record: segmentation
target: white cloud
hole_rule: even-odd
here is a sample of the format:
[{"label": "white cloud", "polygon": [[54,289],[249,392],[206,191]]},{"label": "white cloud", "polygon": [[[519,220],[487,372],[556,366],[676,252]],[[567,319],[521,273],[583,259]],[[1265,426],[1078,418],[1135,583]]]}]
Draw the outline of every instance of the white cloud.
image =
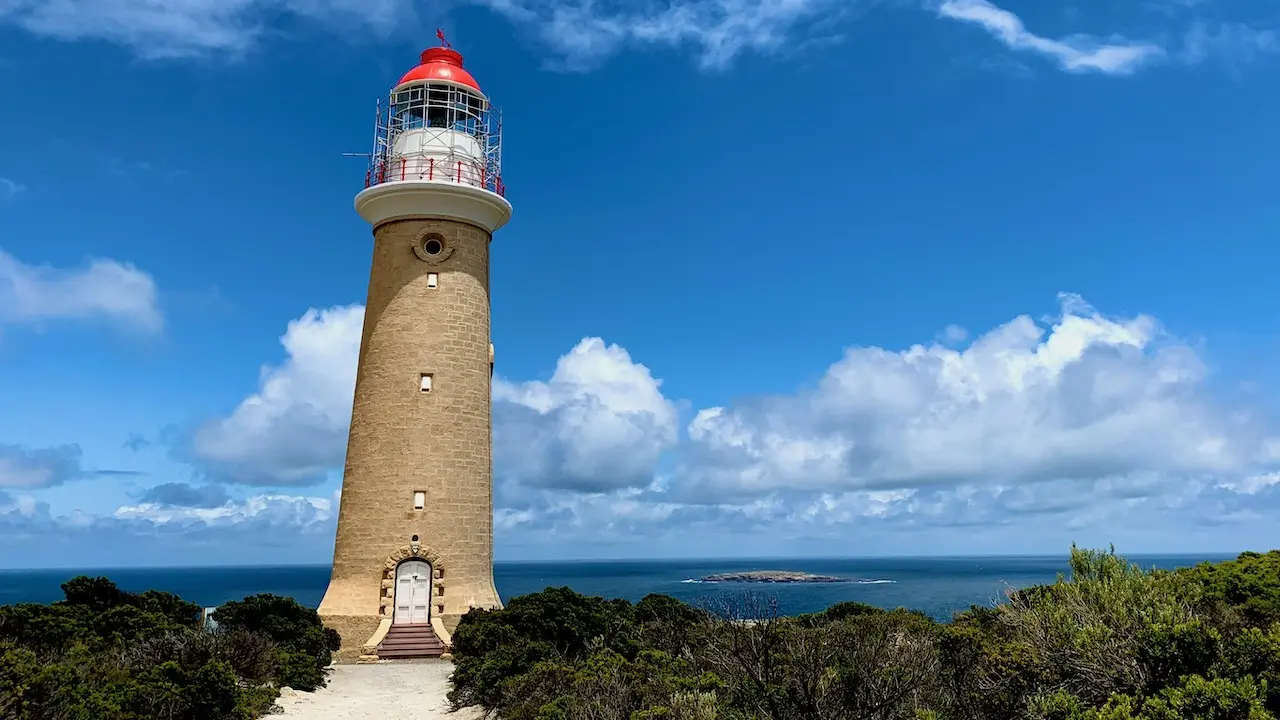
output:
[{"label": "white cloud", "polygon": [[[1153,43],[1075,35],[1053,40],[1030,32],[1016,15],[985,0],[708,0],[672,0],[660,3],[625,2],[601,3],[590,0],[463,0],[463,4],[483,6],[512,22],[552,55],[551,66],[576,70],[590,69],[622,49],[647,46],[691,47],[702,69],[723,70],[744,53],[795,50],[839,38],[838,22],[876,5],[935,8],[941,17],[980,25],[1011,49],[1047,56],[1066,71],[1126,74],[1165,55],[1164,49]],[[212,54],[241,56],[274,31],[267,24],[285,16],[346,34],[357,32],[380,39],[409,38],[407,30],[421,28],[416,0],[11,0],[0,3],[0,19],[39,35],[66,40],[102,39],[131,47],[139,56],[150,59],[191,57]],[[1213,27],[1194,19],[1179,58],[1194,64],[1213,52],[1242,61],[1275,50],[1275,32],[1240,23],[1223,22]],[[1166,16],[1172,6],[1188,9],[1200,4],[1190,0],[1148,3],[1147,10]],[[21,189],[19,184],[0,179],[0,199]]]},{"label": "white cloud", "polygon": [[342,464],[351,413],[355,374],[364,312],[363,306],[354,305],[323,310],[310,309],[300,318],[291,322],[281,340],[288,357],[280,366],[262,368],[259,390],[241,402],[230,416],[202,426],[194,435],[191,449],[214,478],[251,485],[300,485],[318,482],[327,471]]},{"label": "white cloud", "polygon": [[0,517],[9,516],[20,518],[26,518],[35,517],[40,511],[41,507],[37,500],[31,495],[13,495],[0,491]]},{"label": "white cloud", "polygon": [[607,345],[599,338],[586,338],[560,360],[550,381],[515,384],[499,379],[494,383],[495,462],[504,477],[527,485],[595,492],[650,484],[660,455],[675,444],[677,437],[677,412],[673,403],[662,395],[659,380],[654,379],[646,367],[633,362],[627,351],[616,345]]},{"label": "white cloud", "polygon": [[1230,478],[1221,480],[1217,486],[1235,493],[1252,496],[1257,495],[1274,488],[1280,488],[1280,471],[1251,475],[1241,478]]},{"label": "white cloud", "polygon": [[102,39],[130,46],[143,57],[154,58],[192,55],[204,51],[242,52],[252,44],[262,30],[257,15],[267,5],[257,0],[12,0],[0,5],[0,17],[39,35],[65,40]]},{"label": "white cloud", "polygon": [[[103,39],[130,46],[143,57],[159,58],[218,53],[241,54],[267,33],[263,22],[281,11],[346,32],[356,29],[385,37],[405,28],[418,28],[416,4],[408,0],[12,0],[0,5],[0,18],[37,34],[66,40]],[[530,30],[568,66],[580,67],[592,64],[627,44],[691,44],[698,48],[702,66],[722,67],[746,49],[773,50],[783,43],[798,23],[821,12],[848,6],[831,0],[679,0],[659,6],[641,4],[606,7],[586,0],[468,0],[487,7]]]},{"label": "white cloud", "polygon": [[85,268],[63,269],[26,264],[0,249],[0,324],[9,323],[37,324],[43,321],[59,319],[107,319],[148,332],[157,332],[163,328],[163,319],[158,307],[156,286],[152,277],[131,264],[107,259],[92,259]]},{"label": "white cloud", "polygon": [[49,504],[26,495],[9,496],[0,491],[0,563],[0,567],[120,567],[122,560],[138,565],[160,566],[293,564],[328,561],[336,522],[336,498],[264,494],[227,502],[215,508],[181,508],[149,503],[121,507],[104,515],[76,510],[66,514],[55,513]]},{"label": "white cloud", "polygon": [[[925,7],[936,10],[941,17],[980,25],[1010,48],[1049,57],[1066,71],[1126,74],[1165,55],[1155,43],[1077,35],[1052,40],[1028,31],[1016,15],[985,0],[674,0],[658,3],[581,0],[461,0],[464,5],[479,5],[505,18],[552,55],[550,66],[579,70],[592,68],[620,50],[649,46],[692,48],[702,69],[721,70],[745,53],[796,52],[840,38],[839,24],[874,6]],[[267,25],[283,18],[310,23],[335,32],[385,39],[408,39],[422,27],[417,0],[10,0],[0,3],[0,20],[43,36],[67,40],[105,40],[130,47],[141,57],[152,59],[218,55],[241,56],[276,31]],[[1181,58],[1193,62],[1210,52],[1223,51],[1241,59],[1273,48],[1274,34],[1239,23],[1224,23],[1210,30],[1197,20],[1188,34]],[[1168,16],[1168,3],[1147,3],[1152,14]],[[1196,3],[1170,0],[1185,10]]]},{"label": "white cloud", "polygon": [[979,25],[1012,50],[1032,52],[1054,60],[1063,69],[1070,72],[1100,72],[1106,74],[1128,74],[1145,64],[1161,57],[1165,52],[1153,43],[1116,40],[1105,42],[1089,36],[1076,35],[1056,40],[1030,33],[1015,14],[997,7],[987,0],[945,0],[938,8],[941,17]]},{"label": "white cloud", "polygon": [[730,407],[702,409],[690,425],[683,470],[687,490],[701,496],[756,495],[782,490],[819,492],[950,487],[977,482],[1017,485],[1056,480],[1091,480],[1149,472],[1169,476],[1202,473],[1236,476],[1277,460],[1261,421],[1238,409],[1217,407],[1203,385],[1207,370],[1191,348],[1164,334],[1154,319],[1142,316],[1121,320],[1106,318],[1074,296],[1064,296],[1063,314],[1047,331],[1025,315],[991,331],[959,350],[932,344],[895,352],[877,348],[853,348],[826,372],[816,388],[789,396],[755,398]]},{"label": "white cloud", "polygon": [[742,557],[835,555],[1007,553],[1012,546],[1025,553],[1060,552],[1072,542],[1099,545],[1115,542],[1122,547],[1147,552],[1198,552],[1246,547],[1271,542],[1267,515],[1280,508],[1280,489],[1272,488],[1255,497],[1213,488],[1209,483],[1150,475],[1082,481],[1056,481],[1014,486],[966,484],[934,489],[800,493],[776,492],[753,498],[722,498],[714,504],[686,504],[667,496],[631,490],[591,495],[547,492],[533,502],[495,511],[495,526],[502,555],[585,557],[656,557],[663,556]]},{"label": "white cloud", "polygon": [[[496,528],[511,541],[615,544],[698,532],[743,538],[765,532],[781,538],[859,538],[874,543],[873,531],[1016,527],[1075,532],[1123,523],[1128,533],[1163,518],[1198,526],[1239,517],[1245,502],[1280,502],[1280,442],[1250,408],[1216,402],[1207,384],[1208,369],[1192,347],[1165,332],[1153,317],[1105,317],[1078,297],[1063,294],[1059,316],[1040,322],[1023,315],[969,340],[954,328],[939,342],[900,349],[850,347],[814,386],[783,395],[749,396],[695,413],[681,439],[676,401],[663,395],[661,382],[622,348],[588,337],[560,359],[548,381],[494,380]],[[341,467],[363,311],[354,306],[309,312],[291,324],[282,341],[289,355],[283,364],[264,369],[262,387],[231,414],[196,434],[195,454],[221,479],[262,485],[312,482]],[[153,495],[186,500],[145,504],[130,517],[215,522],[247,511],[182,487]]]},{"label": "white cloud", "polygon": [[[516,384],[494,379],[495,454],[507,477],[528,485],[607,489],[647,481],[659,454],[676,442],[677,414],[645,367],[633,363],[625,350],[588,338],[560,360],[551,381]],[[364,311],[360,305],[311,311],[291,323],[281,340],[288,356],[281,365],[262,369],[259,391],[242,401],[229,416],[204,425],[193,436],[192,451],[203,467],[216,479],[244,484],[277,486],[312,484],[343,464]]]},{"label": "white cloud", "polygon": [[834,0],[682,0],[661,4],[602,5],[586,0],[481,0],[486,6],[534,32],[540,42],[553,51],[569,68],[588,68],[627,45],[691,45],[697,49],[699,64],[705,69],[723,69],[745,50],[773,52],[792,40],[804,22],[874,4],[874,0],[854,0],[845,3]]},{"label": "white cloud", "polygon": [[156,503],[146,503],[118,508],[113,514],[114,518],[122,520],[146,521],[153,524],[198,523],[208,527],[234,525],[249,522],[259,521],[278,526],[301,527],[327,523],[335,517],[335,508],[329,498],[263,494],[250,497],[242,501],[229,501],[222,505],[210,508],[182,507]]}]

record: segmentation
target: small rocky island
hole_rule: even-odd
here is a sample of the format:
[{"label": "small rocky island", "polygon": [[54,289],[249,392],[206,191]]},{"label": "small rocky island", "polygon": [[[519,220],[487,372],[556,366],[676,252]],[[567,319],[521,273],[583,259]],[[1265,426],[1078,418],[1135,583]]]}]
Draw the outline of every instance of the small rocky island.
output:
[{"label": "small rocky island", "polygon": [[846,578],[789,571],[749,571],[745,572],[724,573],[708,575],[701,578],[701,582],[715,583],[724,582],[749,583],[819,583],[848,582]]}]

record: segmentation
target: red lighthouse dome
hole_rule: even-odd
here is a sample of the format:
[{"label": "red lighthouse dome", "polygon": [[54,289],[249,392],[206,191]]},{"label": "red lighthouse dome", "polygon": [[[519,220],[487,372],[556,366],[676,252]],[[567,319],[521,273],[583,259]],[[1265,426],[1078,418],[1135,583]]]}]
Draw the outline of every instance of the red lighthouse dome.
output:
[{"label": "red lighthouse dome", "polygon": [[397,83],[397,87],[411,82],[437,80],[457,83],[481,92],[479,85],[471,74],[464,68],[462,55],[450,47],[433,47],[422,51],[420,58],[420,64],[406,73]]}]

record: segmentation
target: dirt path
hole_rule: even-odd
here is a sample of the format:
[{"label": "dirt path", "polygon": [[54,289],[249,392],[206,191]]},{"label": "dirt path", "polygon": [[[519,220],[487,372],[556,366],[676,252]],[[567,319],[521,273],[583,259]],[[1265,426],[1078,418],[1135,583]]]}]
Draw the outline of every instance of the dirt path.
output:
[{"label": "dirt path", "polygon": [[452,663],[440,660],[426,660],[342,665],[333,666],[327,686],[313,693],[300,692],[281,697],[278,702],[283,712],[270,717],[296,720],[474,720],[482,715],[477,709],[467,709],[454,714],[449,713],[446,696]]}]

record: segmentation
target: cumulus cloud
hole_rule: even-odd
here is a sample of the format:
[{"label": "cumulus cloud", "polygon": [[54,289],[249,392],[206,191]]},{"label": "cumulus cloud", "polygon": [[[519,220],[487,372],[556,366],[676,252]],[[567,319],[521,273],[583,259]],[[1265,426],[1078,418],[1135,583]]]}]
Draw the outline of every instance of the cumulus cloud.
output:
[{"label": "cumulus cloud", "polygon": [[[1062,295],[1058,314],[1039,321],[1023,314],[983,333],[947,328],[931,343],[897,349],[852,346],[811,385],[786,394],[746,396],[725,405],[700,409],[682,429],[678,401],[665,395],[659,377],[620,346],[587,337],[559,359],[548,381],[494,380],[495,526],[505,537],[619,543],[705,531],[720,535],[876,540],[875,532],[947,528],[1050,527],[1069,530],[1119,523],[1129,530],[1170,517],[1197,526],[1239,518],[1249,504],[1280,504],[1280,443],[1263,415],[1216,398],[1208,383],[1209,371],[1194,347],[1167,333],[1154,317],[1108,317],[1074,295]],[[226,418],[207,425],[196,437],[196,455],[221,479],[261,485],[311,482],[342,465],[362,311],[356,306],[306,312],[283,336],[287,360],[264,370],[261,387]],[[134,515],[169,522],[224,517],[220,496],[206,500],[196,488],[161,486]]]},{"label": "cumulus cloud", "polygon": [[675,444],[677,437],[677,407],[660,392],[661,381],[653,378],[648,368],[633,361],[625,349],[596,338],[586,338],[559,361],[549,382],[510,383],[499,378],[494,384],[495,462],[505,477],[530,486],[597,492],[650,485],[659,456]]},{"label": "cumulus cloud", "polygon": [[939,6],[938,12],[941,17],[977,25],[984,29],[1012,50],[1036,53],[1054,61],[1067,72],[1098,72],[1106,74],[1129,74],[1141,66],[1163,56],[1164,52],[1157,44],[1146,42],[1136,42],[1120,39],[1105,41],[1086,35],[1075,35],[1056,40],[1040,36],[1028,31],[1021,20],[1013,13],[998,7],[987,0],[947,0]]},{"label": "cumulus cloud", "polygon": [[281,365],[263,367],[258,391],[241,402],[229,416],[206,424],[193,435],[191,452],[214,479],[250,485],[277,486],[304,485],[319,482],[327,471],[342,464],[352,408],[354,381],[364,313],[364,306],[354,305],[320,310],[310,309],[300,318],[291,322],[281,340],[287,356]]},{"label": "cumulus cloud", "polygon": [[1047,328],[1022,315],[974,340],[968,347],[916,346],[896,352],[878,348],[850,348],[814,387],[790,396],[764,397],[700,411],[689,426],[690,443],[683,467],[688,491],[699,496],[754,495],[783,490],[829,491],[934,488],[982,481],[1017,485],[1055,480],[1089,480],[1150,472],[1166,476],[1192,474],[1237,475],[1279,460],[1262,420],[1238,408],[1218,407],[1203,386],[1207,370],[1191,348],[1166,335],[1153,318],[1108,319],[1074,296],[1064,296],[1062,315]]},{"label": "cumulus cloud", "polygon": [[[510,383],[499,377],[494,380],[495,456],[506,476],[526,485],[601,491],[649,481],[656,458],[676,442],[677,418],[675,406],[660,393],[660,384],[644,366],[634,363],[624,349],[589,337],[560,360],[549,382]],[[245,400],[227,417],[206,424],[194,434],[191,450],[201,465],[214,479],[250,485],[280,486],[314,484],[342,465],[351,412],[356,366],[364,312],[360,305],[309,311],[291,323],[281,340],[287,357],[280,365],[263,368],[259,390]]]},{"label": "cumulus cloud", "polygon": [[158,306],[156,285],[152,277],[131,264],[107,259],[93,259],[83,268],[64,269],[26,264],[0,249],[0,325],[7,323],[37,324],[44,321],[60,319],[105,319],[147,332],[157,332],[163,328],[163,320]]},{"label": "cumulus cloud", "polygon": [[1083,533],[1096,532],[1100,542],[1183,526],[1189,534],[1209,526],[1257,521],[1261,507],[1280,508],[1280,447],[1266,419],[1248,408],[1217,401],[1207,384],[1208,368],[1190,345],[1168,334],[1153,317],[1107,317],[1078,297],[1063,294],[1058,316],[1040,321],[1021,315],[966,342],[968,334],[945,329],[935,343],[899,349],[852,347],[814,385],[789,394],[748,397],[697,412],[687,426],[685,439],[669,452],[671,470],[650,464],[651,480],[575,493],[570,487],[503,486],[495,519],[499,533],[572,545],[574,537],[609,546],[691,535],[737,538],[721,546],[748,550],[744,539],[764,534],[778,542],[809,542],[813,549],[854,542],[857,547],[901,551],[889,537],[962,528],[975,533],[1061,532],[1052,542],[1063,544]]}]

